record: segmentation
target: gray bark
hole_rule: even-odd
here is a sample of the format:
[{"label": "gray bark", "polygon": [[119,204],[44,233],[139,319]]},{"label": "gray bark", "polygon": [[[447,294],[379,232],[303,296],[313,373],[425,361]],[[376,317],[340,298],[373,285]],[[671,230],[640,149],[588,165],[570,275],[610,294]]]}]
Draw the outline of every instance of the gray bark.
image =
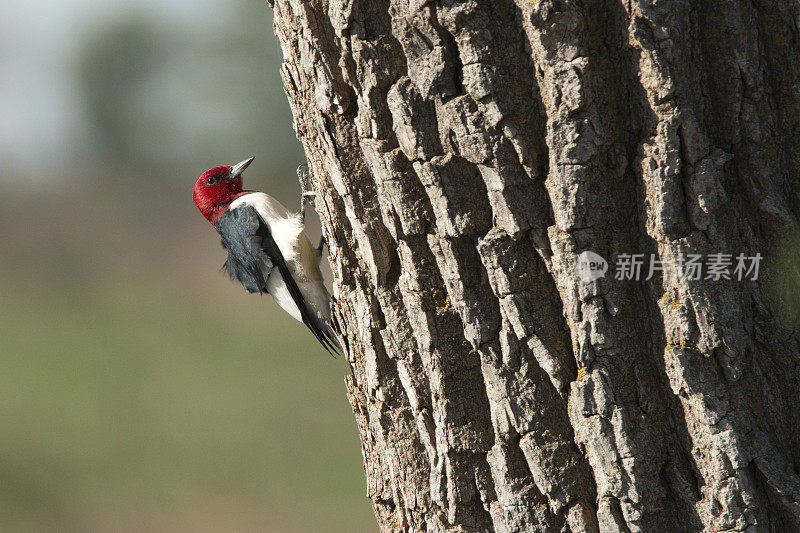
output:
[{"label": "gray bark", "polygon": [[759,281],[680,279],[657,272],[648,282],[605,278],[586,284],[577,277],[577,254],[589,249],[610,260],[622,253],[653,253],[666,262],[688,253],[772,254],[779,245],[777,237],[797,229],[800,155],[800,3],[768,0],[626,0],[442,0],[277,0],[274,25],[285,55],[282,73],[298,134],[308,157],[333,270],[334,311],[341,324],[355,375],[346,384],[361,438],[369,495],[382,531],[788,531],[800,529],[800,411],[797,398],[800,358],[797,332],[782,324],[764,289],[773,273],[764,265]]}]

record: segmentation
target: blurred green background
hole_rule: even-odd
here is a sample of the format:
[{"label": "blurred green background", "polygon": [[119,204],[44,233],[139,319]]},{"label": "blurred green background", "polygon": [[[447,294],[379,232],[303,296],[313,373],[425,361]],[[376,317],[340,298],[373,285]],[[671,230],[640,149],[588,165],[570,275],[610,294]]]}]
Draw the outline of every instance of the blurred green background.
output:
[{"label": "blurred green background", "polygon": [[208,0],[191,2],[46,0],[36,3],[8,2],[0,45],[0,117],[0,322],[0,531],[373,531],[375,526],[365,487],[357,430],[344,393],[345,363],[328,357],[303,326],[280,311],[270,297],[249,296],[219,271],[225,257],[217,236],[190,201],[195,178],[206,168],[257,156],[245,177],[248,187],[269,191],[293,209],[299,197],[294,169],[303,159],[279,76],[281,51],[272,31],[272,11],[262,2]]}]

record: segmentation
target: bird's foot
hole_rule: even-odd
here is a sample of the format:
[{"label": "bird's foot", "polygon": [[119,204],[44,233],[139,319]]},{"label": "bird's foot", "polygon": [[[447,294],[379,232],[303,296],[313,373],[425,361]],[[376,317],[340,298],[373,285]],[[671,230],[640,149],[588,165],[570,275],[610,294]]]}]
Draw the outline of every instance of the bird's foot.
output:
[{"label": "bird's foot", "polygon": [[324,236],[325,235],[321,236],[318,244],[315,248],[315,252],[317,256],[319,260],[322,256],[323,251],[326,244],[327,244]]},{"label": "bird's foot", "polygon": [[311,182],[311,176],[309,170],[308,164],[304,163],[297,167],[297,174],[301,187],[301,193],[300,210],[301,218],[304,220],[307,207],[314,205],[315,195]]}]

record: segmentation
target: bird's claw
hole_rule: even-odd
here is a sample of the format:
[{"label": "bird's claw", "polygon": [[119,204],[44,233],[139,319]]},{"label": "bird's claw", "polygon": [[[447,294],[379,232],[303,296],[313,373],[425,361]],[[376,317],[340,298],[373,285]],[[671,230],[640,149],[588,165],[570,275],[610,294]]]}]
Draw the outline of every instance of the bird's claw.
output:
[{"label": "bird's claw", "polygon": [[321,236],[318,244],[315,250],[318,259],[322,258],[322,254],[325,246],[327,244],[324,236],[325,235]]},{"label": "bird's claw", "polygon": [[307,163],[303,163],[297,167],[297,173],[298,179],[300,183],[303,194],[313,190],[311,183],[311,176],[309,171],[309,167]]},{"label": "bird's claw", "polygon": [[297,167],[297,174],[301,187],[300,215],[304,221],[307,206],[314,205],[315,194],[311,182],[311,176],[309,170],[308,164],[304,163]]}]

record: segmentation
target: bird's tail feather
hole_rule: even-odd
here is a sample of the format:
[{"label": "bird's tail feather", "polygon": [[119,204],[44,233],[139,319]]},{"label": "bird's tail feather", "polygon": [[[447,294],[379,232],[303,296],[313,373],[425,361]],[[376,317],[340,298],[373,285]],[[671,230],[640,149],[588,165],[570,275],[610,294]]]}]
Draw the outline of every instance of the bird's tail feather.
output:
[{"label": "bird's tail feather", "polygon": [[315,317],[307,322],[304,320],[305,325],[309,328],[316,338],[329,354],[334,357],[338,354],[342,354],[342,348],[338,336],[329,322],[318,317]]}]

